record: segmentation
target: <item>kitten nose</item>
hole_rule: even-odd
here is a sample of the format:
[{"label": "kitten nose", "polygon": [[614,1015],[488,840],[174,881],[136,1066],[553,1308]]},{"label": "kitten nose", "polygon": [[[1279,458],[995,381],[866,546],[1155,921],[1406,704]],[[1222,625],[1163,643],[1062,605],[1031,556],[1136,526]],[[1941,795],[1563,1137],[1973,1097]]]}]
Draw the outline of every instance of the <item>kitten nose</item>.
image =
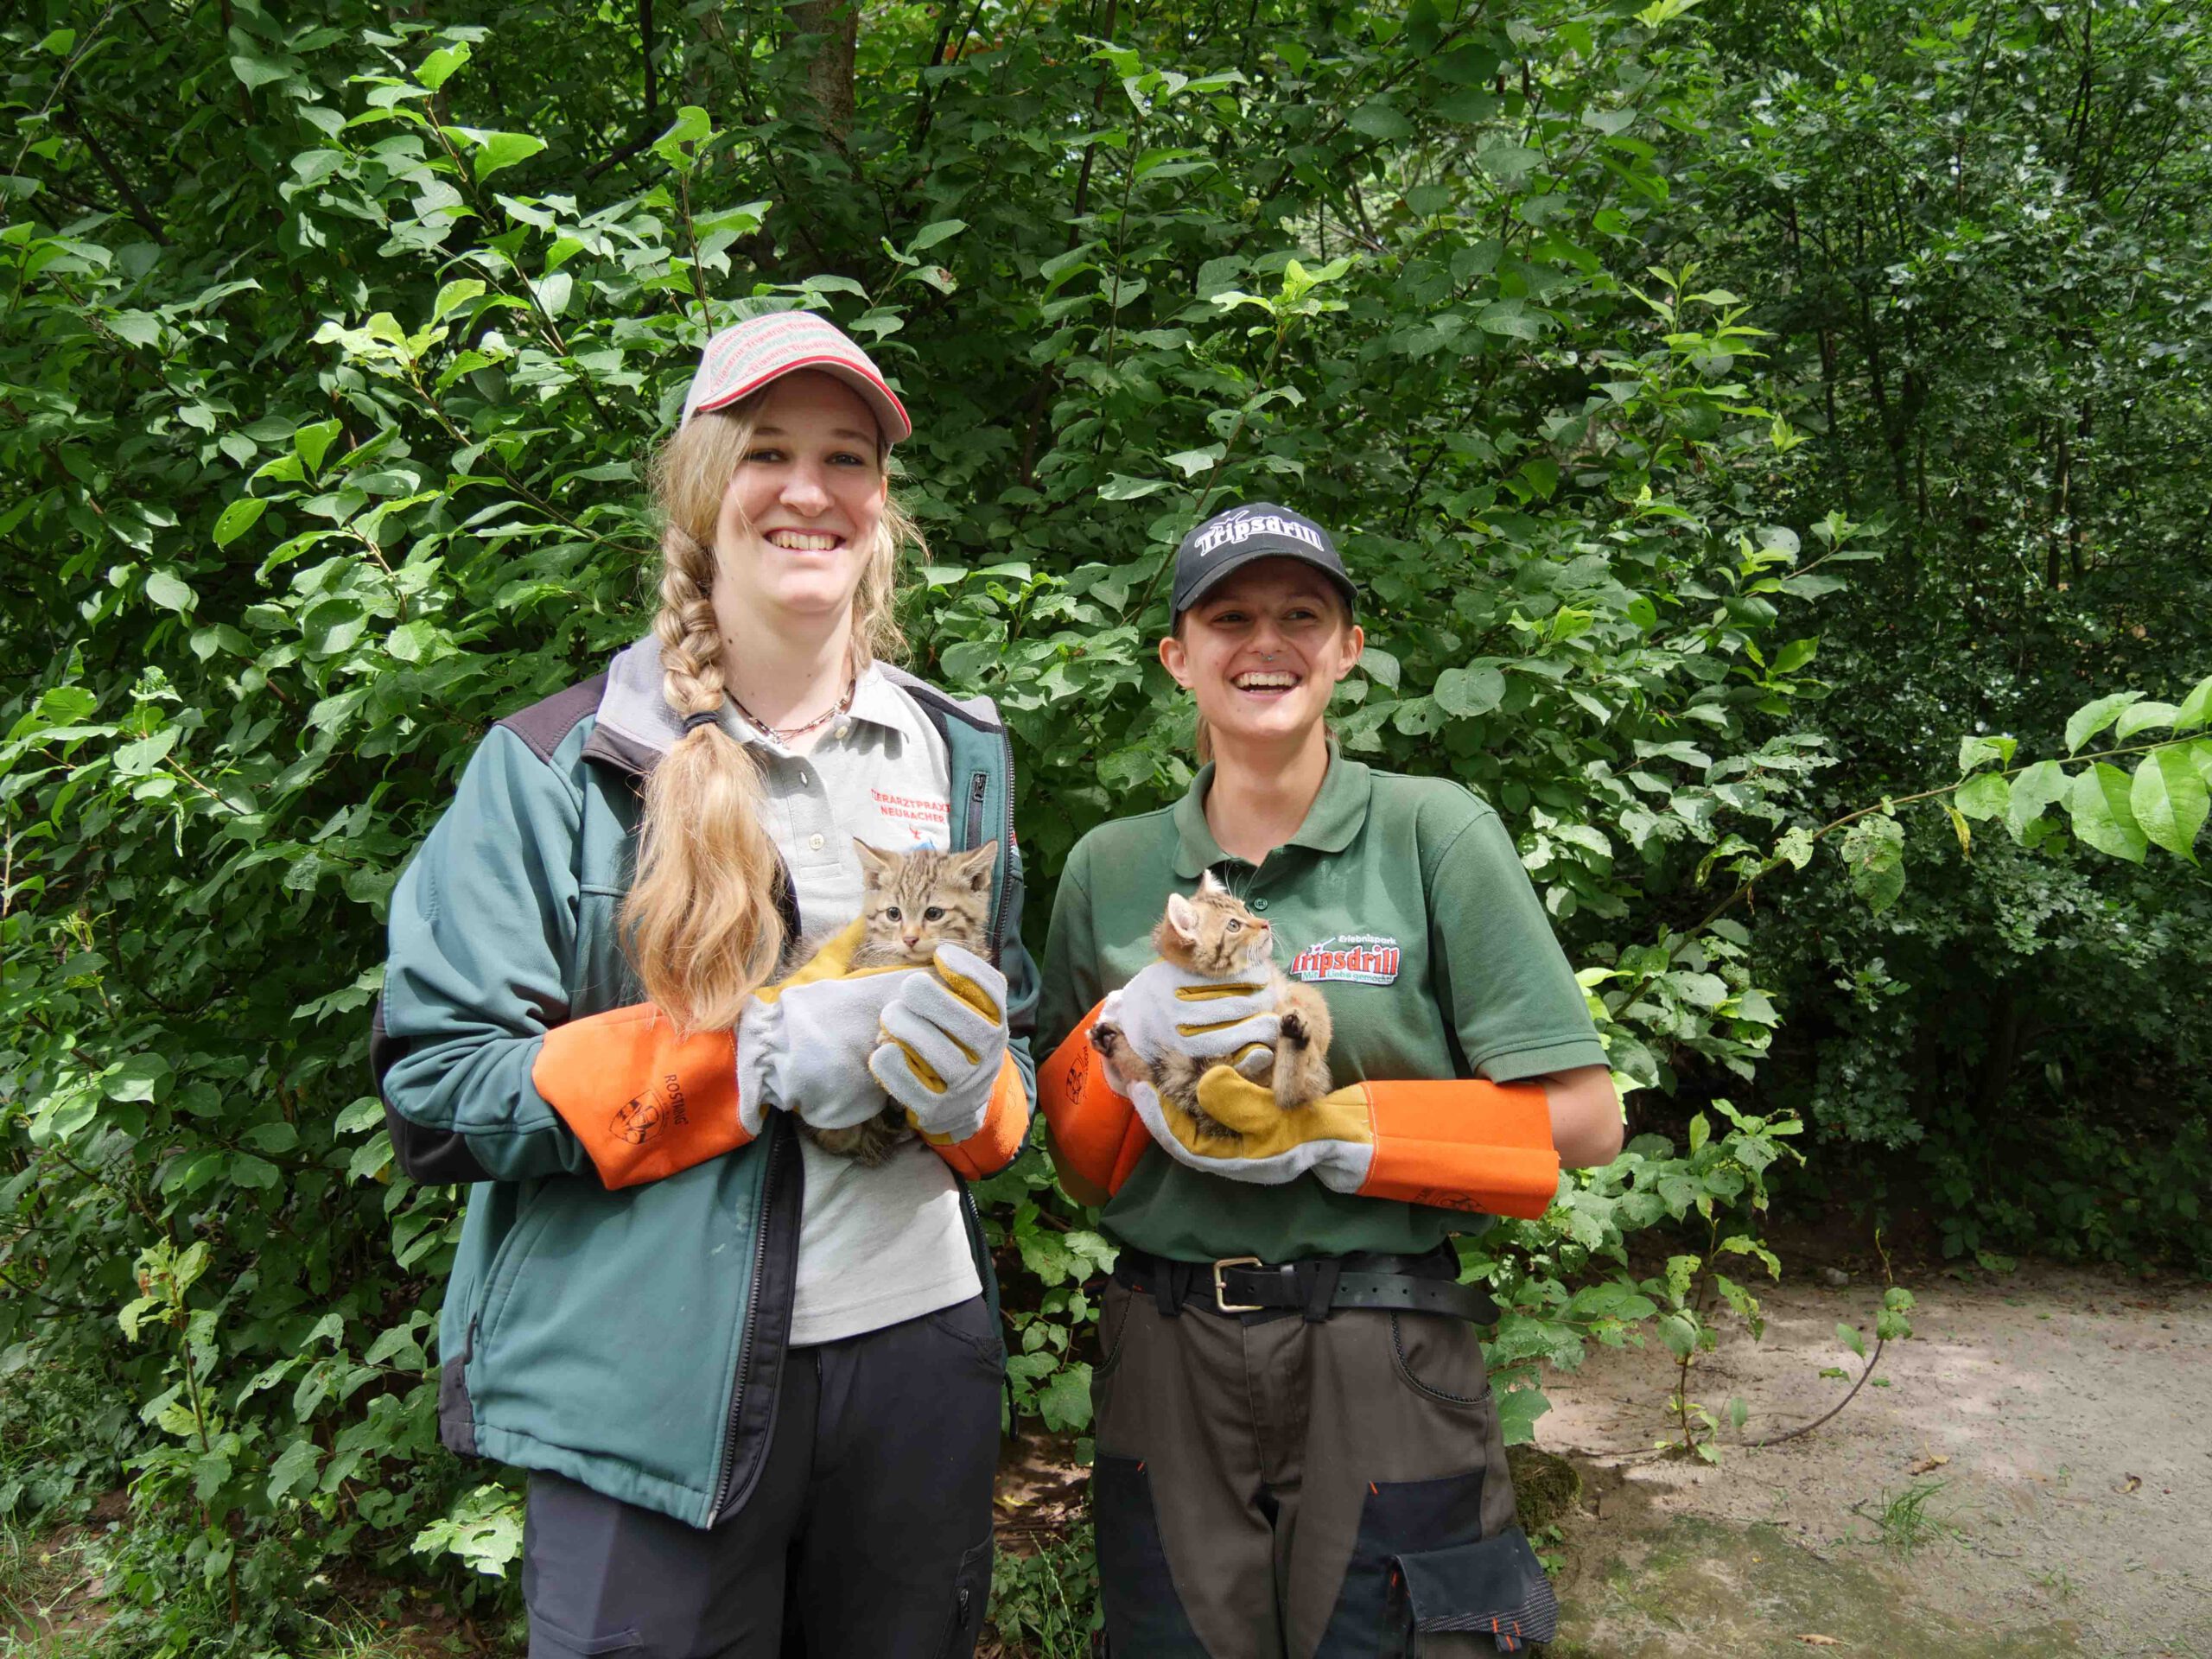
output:
[{"label": "kitten nose", "polygon": [[910,948],[918,944],[920,936],[917,933],[904,933],[902,937],[904,944]]}]

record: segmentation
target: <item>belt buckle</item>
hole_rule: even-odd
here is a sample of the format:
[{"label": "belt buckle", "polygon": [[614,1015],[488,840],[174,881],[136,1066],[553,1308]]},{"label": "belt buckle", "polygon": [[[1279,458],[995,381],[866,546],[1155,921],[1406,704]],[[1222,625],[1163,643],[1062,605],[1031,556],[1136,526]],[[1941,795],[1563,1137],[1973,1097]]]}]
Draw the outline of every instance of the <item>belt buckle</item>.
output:
[{"label": "belt buckle", "polygon": [[1263,1265],[1261,1258],[1254,1255],[1217,1259],[1212,1265],[1214,1298],[1217,1311],[1224,1314],[1240,1313],[1245,1312],[1265,1311],[1262,1304],[1231,1304],[1227,1301],[1224,1275],[1227,1268],[1241,1266],[1260,1267]]}]

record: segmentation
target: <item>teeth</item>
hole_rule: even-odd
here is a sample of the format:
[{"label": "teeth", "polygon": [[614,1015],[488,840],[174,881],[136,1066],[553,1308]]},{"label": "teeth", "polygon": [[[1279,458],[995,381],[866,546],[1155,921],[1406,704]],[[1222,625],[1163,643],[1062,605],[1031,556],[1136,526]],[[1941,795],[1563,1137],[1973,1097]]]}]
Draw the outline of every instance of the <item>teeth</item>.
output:
[{"label": "teeth", "polygon": [[834,536],[822,533],[811,533],[789,530],[779,530],[770,533],[769,539],[772,544],[791,550],[833,550],[838,544],[840,539]]},{"label": "teeth", "polygon": [[1276,671],[1247,673],[1237,677],[1234,683],[1239,689],[1287,689],[1297,684],[1297,677],[1287,672]]}]

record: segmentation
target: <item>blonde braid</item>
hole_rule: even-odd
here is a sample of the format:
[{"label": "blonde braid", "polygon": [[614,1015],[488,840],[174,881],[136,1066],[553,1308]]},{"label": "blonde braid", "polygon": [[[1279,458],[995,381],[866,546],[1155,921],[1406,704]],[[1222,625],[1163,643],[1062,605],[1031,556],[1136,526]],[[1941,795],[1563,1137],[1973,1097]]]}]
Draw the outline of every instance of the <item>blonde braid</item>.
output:
[{"label": "blonde braid", "polygon": [[[647,996],[684,1032],[734,1027],[747,997],[771,976],[785,944],[785,925],[774,898],[780,860],[763,822],[763,783],[755,757],[716,722],[685,732],[653,771],[646,786],[637,873],[623,906],[622,931]],[[655,480],[668,514],[655,633],[661,645],[664,699],[681,715],[720,712],[724,697],[720,632],[710,600],[715,556],[708,539],[696,532],[702,491],[671,489],[671,475],[698,449],[741,454],[751,421],[697,419],[664,446]],[[736,442],[684,442],[694,432]]]},{"label": "blonde braid", "polygon": [[[637,873],[622,909],[623,936],[647,995],[685,1032],[734,1026],[747,997],[772,975],[786,941],[775,895],[781,861],[763,823],[764,787],[759,766],[750,751],[716,724],[704,724],[681,737],[653,772],[646,787]],[[715,567],[712,543],[725,490],[747,451],[760,405],[759,395],[728,409],[696,416],[669,437],[653,460],[651,485],[664,519],[663,565],[654,632],[661,645],[664,697],[679,716],[720,712],[725,696],[721,633],[710,598]],[[873,551],[855,601],[853,649],[856,671],[903,645],[894,616],[899,552],[922,538],[899,503],[887,499]]]}]

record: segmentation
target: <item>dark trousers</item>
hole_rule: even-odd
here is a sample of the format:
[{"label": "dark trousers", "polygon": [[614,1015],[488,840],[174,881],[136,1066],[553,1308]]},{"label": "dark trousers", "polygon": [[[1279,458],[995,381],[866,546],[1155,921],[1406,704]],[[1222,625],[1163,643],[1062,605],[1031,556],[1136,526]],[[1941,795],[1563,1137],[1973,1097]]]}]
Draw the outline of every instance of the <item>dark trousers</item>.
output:
[{"label": "dark trousers", "polygon": [[1510,1584],[1528,1547],[1502,1536],[1515,1520],[1515,1501],[1478,1334],[1473,1325],[1438,1315],[1344,1309],[1318,1323],[1291,1314],[1242,1319],[1192,1307],[1164,1314],[1152,1294],[1116,1283],[1107,1288],[1100,1320],[1102,1357],[1093,1373],[1096,1444],[1094,1502],[1102,1589],[1113,1659],[1375,1659],[1378,1654],[1474,1655],[1501,1651],[1491,1636],[1438,1632],[1404,1645],[1386,1637],[1398,1563],[1496,1541],[1454,1567]]},{"label": "dark trousers", "polygon": [[791,1350],[784,1368],[772,1443],[758,1487],[740,1511],[707,1531],[611,1498],[556,1474],[533,1473],[529,1491],[522,1586],[530,1617],[530,1659],[626,1654],[653,1659],[967,1659],[980,1630],[991,1578],[991,1492],[997,1451],[1002,1355],[999,1337],[981,1298],[843,1341]]}]

